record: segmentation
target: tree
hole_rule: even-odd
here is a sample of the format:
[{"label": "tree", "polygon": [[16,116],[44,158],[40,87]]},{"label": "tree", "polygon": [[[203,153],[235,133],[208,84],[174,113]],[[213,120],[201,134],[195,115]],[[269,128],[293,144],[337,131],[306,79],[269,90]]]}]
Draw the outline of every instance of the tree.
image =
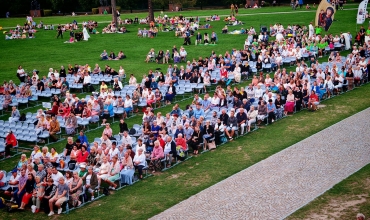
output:
[{"label": "tree", "polygon": [[88,11],[89,11],[93,8],[97,7],[99,4],[99,0],[78,0],[79,4],[83,10]]},{"label": "tree", "polygon": [[116,4],[116,0],[111,0],[111,4],[112,10],[113,21],[116,27],[118,27],[117,18]]},{"label": "tree", "polygon": [[152,0],[148,0],[148,7],[149,17],[149,21],[154,21],[154,16],[153,5]]}]

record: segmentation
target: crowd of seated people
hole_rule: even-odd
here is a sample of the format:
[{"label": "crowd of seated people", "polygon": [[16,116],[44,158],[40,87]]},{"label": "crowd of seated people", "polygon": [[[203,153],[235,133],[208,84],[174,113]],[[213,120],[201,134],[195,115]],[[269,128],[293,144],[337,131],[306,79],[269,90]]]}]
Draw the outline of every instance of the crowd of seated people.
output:
[{"label": "crowd of seated people", "polygon": [[123,52],[122,50],[118,52],[117,56],[112,50],[109,54],[108,54],[105,49],[100,56],[102,60],[118,60],[125,59],[126,57],[126,56]]},{"label": "crowd of seated people", "polygon": [[219,21],[220,20],[220,16],[216,14],[209,17],[206,17],[206,22],[211,21]]},{"label": "crowd of seated people", "polygon": [[157,27],[150,27],[148,31],[146,28],[142,29],[138,28],[137,36],[140,37],[144,37],[153,38],[157,36],[158,31]]},{"label": "crowd of seated people", "polygon": [[[305,106],[315,110],[320,100],[315,92],[326,87],[317,87],[316,80],[312,86],[303,68],[303,75],[298,71],[287,76],[285,69],[275,71],[273,79],[267,74],[265,78],[262,74],[246,88],[236,86],[232,89],[229,85],[225,90],[219,85],[212,94],[205,93],[201,98],[197,93],[187,111],[182,111],[176,103],[172,111],[164,115],[159,111],[155,114],[153,109],[149,107],[144,111],[142,133],[137,142],[136,151],[132,151],[132,144],[128,129],[123,119],[120,123],[120,132],[123,136],[121,146],[116,146],[109,123],[105,123],[105,128],[102,134],[102,143],[93,142],[93,146],[88,146],[88,140],[82,131],[76,141],[69,137],[62,155],[71,157],[69,163],[79,167],[79,171],[68,172],[64,175],[58,171],[61,161],[56,150],[43,147],[41,151],[36,145],[28,160],[23,154],[11,177],[5,194],[12,197],[12,200],[19,204],[20,209],[25,209],[31,198],[30,193],[35,192],[42,195],[42,183],[45,188],[43,196],[32,200],[34,207],[32,211],[36,213],[43,211],[51,217],[54,213],[54,205],[58,208],[56,212],[61,213],[61,205],[67,198],[66,194],[69,193],[69,204],[78,207],[82,202],[79,195],[85,190],[85,196],[94,201],[94,191],[104,180],[113,191],[117,186],[115,182],[121,173],[121,181],[131,184],[128,177],[138,170],[140,179],[143,174],[143,169],[148,160],[149,169],[154,173],[172,165],[176,159],[180,160],[184,158],[184,152],[191,149],[196,156],[201,148],[206,149],[209,142],[215,141],[217,145],[223,142],[222,138],[224,134],[231,142],[236,132],[241,135],[250,131],[254,123],[259,124],[266,119],[270,123],[283,116],[283,112],[293,112],[292,105],[288,104],[293,101],[295,110]],[[145,78],[141,95],[148,89],[148,97],[150,94],[150,78],[154,78],[155,74],[151,72]],[[356,60],[349,56],[348,62],[356,64]],[[61,200],[54,198],[55,194],[60,195]],[[321,79],[320,71],[315,77]],[[331,73],[323,73],[329,77]],[[257,108],[253,103],[258,102]],[[24,189],[18,194],[20,188]],[[159,74],[158,79],[164,74]],[[262,85],[265,90],[261,90]]]},{"label": "crowd of seated people", "polygon": [[38,31],[32,28],[33,27],[28,28],[24,28],[22,29],[17,27],[16,29],[5,32],[5,39],[8,40],[18,39],[35,38],[35,33]]}]

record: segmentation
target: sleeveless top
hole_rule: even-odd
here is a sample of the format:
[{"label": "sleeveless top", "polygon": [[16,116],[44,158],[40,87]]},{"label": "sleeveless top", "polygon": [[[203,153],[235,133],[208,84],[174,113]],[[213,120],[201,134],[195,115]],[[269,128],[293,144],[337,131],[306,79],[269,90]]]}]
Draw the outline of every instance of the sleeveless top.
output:
[{"label": "sleeveless top", "polygon": [[[80,179],[79,177],[76,182],[74,178],[73,177],[72,184],[72,188],[75,188],[77,186]],[[77,191],[82,191],[82,184],[80,187],[75,190]]]}]

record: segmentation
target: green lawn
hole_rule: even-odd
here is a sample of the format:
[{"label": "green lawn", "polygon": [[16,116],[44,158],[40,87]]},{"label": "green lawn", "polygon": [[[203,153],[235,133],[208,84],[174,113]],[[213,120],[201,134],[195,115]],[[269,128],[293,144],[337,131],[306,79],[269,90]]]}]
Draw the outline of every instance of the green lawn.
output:
[{"label": "green lawn", "polygon": [[[349,116],[370,106],[370,100],[366,97],[370,90],[370,86],[367,85],[325,102],[326,107],[315,113],[303,111],[265,128],[264,127],[215,151],[194,157],[174,168],[126,188],[73,212],[68,216],[60,216],[63,218],[102,219],[122,217],[133,219],[146,219],[160,212],[231,175],[254,164],[267,157]],[[36,34],[36,39],[0,41],[0,45],[4,52],[1,56],[0,71],[4,80],[12,79],[18,81],[15,76],[16,69],[19,64],[29,70],[36,68],[40,71],[40,75],[46,74],[49,67],[57,68],[68,63],[110,65],[116,69],[122,64],[128,75],[132,73],[139,79],[151,69],[159,67],[165,70],[167,66],[150,63],[144,63],[145,56],[150,48],[161,49],[171,49],[173,45],[180,46],[184,40],[175,37],[173,32],[159,34],[157,38],[152,39],[136,37],[136,30],[146,25],[130,25],[126,27],[132,32],[127,34],[104,34],[93,35],[88,42],[81,42],[73,44],[63,44],[67,37],[63,40],[54,38],[56,33],[42,30]],[[307,24],[314,19],[314,11],[303,13],[298,11],[286,14],[276,14],[272,12],[292,12],[288,6],[277,8],[265,8],[254,10],[239,10],[243,14],[250,14],[246,16],[240,16],[240,20],[246,23],[245,28],[253,26],[257,29],[262,25],[278,22],[285,25],[294,23]],[[242,48],[246,36],[236,35],[222,35],[220,31],[225,22],[211,22],[213,29],[207,30],[208,34],[213,30],[219,33],[219,43],[215,46],[186,46],[189,59],[207,56],[214,50],[218,54],[223,54],[227,50],[234,48]],[[337,22],[333,23],[330,32],[336,34],[342,31],[350,31],[354,33],[356,29],[354,22],[346,22],[354,19],[356,15],[356,10],[338,11],[336,16]],[[124,51],[128,58],[122,61],[100,61],[99,56],[103,49],[112,50],[116,53],[120,50]],[[219,14],[223,15],[228,14],[229,10],[216,10],[214,11],[187,11],[182,13],[187,16]],[[41,18],[46,23],[62,23],[69,22],[75,18],[70,17]],[[0,26],[7,27],[22,23],[25,19],[0,19]],[[17,157],[0,162],[0,169],[10,170],[16,163]],[[108,21],[110,16],[80,16],[76,18],[79,22],[90,19],[101,21]],[[102,128],[87,133],[89,140],[101,136]],[[23,217],[21,213],[7,214],[3,213],[6,219],[18,219]],[[141,117],[136,117],[126,120],[129,126],[141,122]],[[64,147],[64,142],[49,145],[61,151]],[[47,216],[41,215],[32,215],[27,213],[27,218],[34,219]],[[172,106],[168,106],[155,111],[168,112]],[[183,108],[190,101],[184,101],[179,103]],[[35,112],[37,106],[23,111]],[[289,132],[291,139],[284,139],[285,133]],[[113,127],[114,133],[118,132],[118,127],[116,123]],[[262,15],[255,13],[270,13]],[[99,31],[103,28],[100,24]],[[1,119],[7,119],[6,115]]]}]

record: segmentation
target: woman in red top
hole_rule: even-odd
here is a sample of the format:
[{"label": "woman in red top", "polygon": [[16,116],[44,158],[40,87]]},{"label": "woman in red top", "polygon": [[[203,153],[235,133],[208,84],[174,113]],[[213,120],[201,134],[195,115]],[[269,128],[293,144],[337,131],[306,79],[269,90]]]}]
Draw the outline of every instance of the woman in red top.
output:
[{"label": "woman in red top", "polygon": [[310,97],[309,95],[308,108],[315,111],[317,108],[318,103],[319,105],[319,98],[314,90],[312,90],[311,93]]},{"label": "woman in red top", "polygon": [[82,118],[87,118],[91,117],[91,113],[92,115],[91,111],[88,106],[84,105],[84,108],[82,114]]},{"label": "woman in red top", "polygon": [[10,150],[11,148],[16,146],[17,144],[17,140],[15,136],[12,132],[11,130],[8,135],[7,135],[5,140],[6,144],[5,149],[5,155],[8,159],[10,156]]},{"label": "woman in red top", "polygon": [[176,146],[182,146],[180,147],[184,150],[187,150],[186,141],[184,137],[183,139],[183,135],[180,133],[179,135],[178,133],[178,138],[174,139],[176,140]]},{"label": "woman in red top", "polygon": [[52,108],[48,111],[46,111],[46,114],[54,115],[58,115],[58,111],[59,107],[57,103],[58,102],[53,102],[53,104]]},{"label": "woman in red top", "polygon": [[87,147],[84,145],[83,144],[80,151],[78,151],[77,156],[77,162],[78,164],[85,163],[87,162],[87,158],[89,154],[86,150]]},{"label": "woman in red top", "polygon": [[63,110],[63,114],[62,117],[64,118],[70,115],[71,109],[68,103],[65,103],[64,107],[65,106]]}]

